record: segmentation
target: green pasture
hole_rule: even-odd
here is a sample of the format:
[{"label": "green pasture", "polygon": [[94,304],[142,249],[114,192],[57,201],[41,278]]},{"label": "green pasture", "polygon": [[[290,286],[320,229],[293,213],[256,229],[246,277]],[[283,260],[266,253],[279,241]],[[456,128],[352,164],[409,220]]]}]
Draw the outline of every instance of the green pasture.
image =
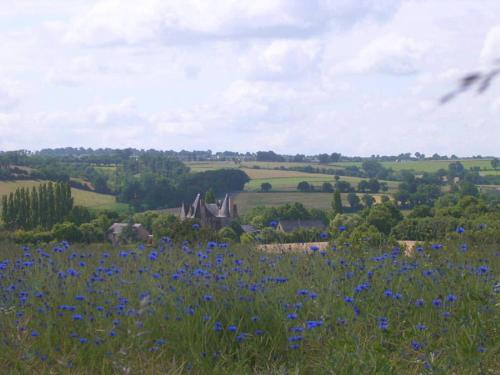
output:
[{"label": "green pasture", "polygon": [[[245,191],[235,194],[233,198],[238,207],[238,212],[243,215],[256,207],[263,206],[280,206],[289,203],[293,203],[297,202],[302,204],[309,209],[314,208],[318,209],[331,210],[331,205],[333,198],[333,193],[313,193],[291,192],[274,192],[265,193]],[[345,207],[349,206],[347,199],[347,193],[341,193],[342,203]],[[380,202],[381,196],[384,194],[370,194],[375,198],[376,202]],[[358,194],[360,197],[364,194]]]},{"label": "green pasture", "polygon": [[[491,166],[491,159],[460,159],[462,160],[428,160],[414,161],[392,162],[380,162],[384,167],[393,169],[394,171],[407,170],[412,170],[416,172],[435,172],[440,169],[447,169],[449,164],[453,162],[458,161],[467,169],[478,167],[483,171],[495,173]],[[339,162],[329,164],[329,166],[344,168],[348,166],[356,166],[361,168],[362,162]]]},{"label": "green pasture", "polygon": [[[302,181],[306,181],[315,186],[316,189],[321,189],[321,185],[325,182],[329,182],[333,185],[335,182],[334,176],[317,174],[306,174],[305,176],[293,177],[259,178],[253,179],[245,186],[245,191],[260,191],[261,184],[268,181],[272,186],[272,190],[277,191],[297,191],[297,185]],[[348,182],[355,188],[360,181],[366,179],[355,177],[342,176],[339,180]],[[392,181],[382,181],[387,183],[389,189],[388,193],[389,193],[397,189],[398,182]]]},{"label": "green pasture", "polygon": [[[102,194],[84,190],[72,188],[72,195],[74,198],[74,204],[83,206],[94,209],[111,209],[121,211],[127,208],[126,204],[117,203],[115,197],[111,195]],[[9,194],[17,189],[22,187],[30,189],[34,186],[37,186],[42,183],[46,183],[48,181],[38,180],[21,180],[17,181],[0,181],[0,196]]]}]

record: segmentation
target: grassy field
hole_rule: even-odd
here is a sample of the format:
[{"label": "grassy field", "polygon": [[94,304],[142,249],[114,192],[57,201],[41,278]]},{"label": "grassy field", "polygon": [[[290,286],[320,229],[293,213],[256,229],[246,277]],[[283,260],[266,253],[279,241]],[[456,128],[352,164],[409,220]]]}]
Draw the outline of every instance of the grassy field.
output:
[{"label": "grassy field", "polygon": [[[126,209],[127,205],[116,202],[116,198],[111,195],[107,195],[79,189],[72,188],[72,195],[74,198],[74,204],[83,206],[94,209],[114,209],[120,211]],[[22,187],[31,189],[31,188],[47,181],[29,180],[21,180],[17,181],[0,181],[0,196],[9,194],[17,189]]]},{"label": "grassy field", "polygon": [[[413,170],[416,172],[435,172],[440,169],[447,169],[449,164],[455,160],[422,160],[423,161],[392,162],[380,162],[384,167],[393,169],[394,171],[405,170]],[[491,167],[491,159],[466,159],[462,160],[456,160],[463,164],[463,166],[467,169],[474,167],[478,167],[486,173],[492,173],[496,172]],[[330,166],[338,167],[355,166],[361,168],[362,162],[341,162],[339,163],[331,163]]]},{"label": "grassy field", "polygon": [[[291,192],[283,192],[275,193],[271,192],[267,193],[251,192],[242,192],[235,194],[233,198],[238,207],[238,212],[243,215],[252,209],[259,206],[279,206],[289,203],[300,202],[307,208],[313,208],[331,210],[331,205],[333,197],[332,193],[313,193]],[[344,206],[349,206],[347,199],[347,194],[341,194],[342,202]],[[380,202],[382,194],[372,194],[376,201]],[[362,193],[357,195],[361,197]]]},{"label": "grassy field", "polygon": [[[396,171],[405,169],[412,170],[416,172],[434,172],[440,169],[447,169],[449,164],[454,160],[421,160],[423,161],[393,162],[380,162],[384,167],[391,168]],[[265,169],[270,169],[283,167],[288,168],[296,166],[306,166],[310,165],[314,167],[325,168],[344,168],[348,166],[356,166],[361,168],[362,162],[343,162],[323,164],[308,162],[303,163],[271,162],[256,162],[243,162],[239,165],[246,169],[256,166]],[[223,168],[238,168],[238,165],[231,161],[211,161],[209,162],[191,162],[185,163],[194,171],[202,171]],[[495,171],[491,168],[490,159],[461,159],[460,161],[467,170],[473,167],[478,167],[486,174],[496,174],[500,171]]]},{"label": "grassy field", "polygon": [[105,245],[42,247],[3,246],[0,267],[0,326],[2,330],[0,365],[2,374],[191,374],[196,375],[275,374],[498,374],[500,350],[498,338],[498,295],[494,286],[499,270],[497,248],[470,246],[467,252],[460,251],[459,241],[446,243],[440,250],[426,246],[409,258],[398,249],[355,248],[340,246],[303,254],[273,254],[258,252],[254,246],[218,246],[214,243],[182,248],[167,244],[152,248],[134,246],[115,248]]},{"label": "grassy field", "polygon": [[[245,185],[245,191],[259,191],[262,183],[266,182],[270,182],[274,191],[297,191],[298,182],[305,181],[315,186],[319,190],[324,182],[330,182],[333,186],[335,183],[334,177],[330,175],[312,174],[305,174],[305,176],[295,177],[277,177],[259,178],[253,179]],[[355,189],[361,180],[367,180],[362,178],[342,176],[339,180],[349,182]],[[398,182],[390,181],[380,181],[387,183],[389,189],[388,194],[397,189]]]}]

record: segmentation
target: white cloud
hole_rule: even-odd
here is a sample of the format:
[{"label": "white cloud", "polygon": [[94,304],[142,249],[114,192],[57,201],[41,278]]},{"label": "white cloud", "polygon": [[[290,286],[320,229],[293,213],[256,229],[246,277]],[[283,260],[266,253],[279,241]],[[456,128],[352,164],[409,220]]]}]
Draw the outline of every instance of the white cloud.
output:
[{"label": "white cloud", "polygon": [[325,21],[322,2],[313,0],[311,4],[298,1],[273,0],[233,1],[229,2],[221,0],[208,1],[200,0],[175,0],[171,1],[151,0],[105,0],[96,4],[86,13],[77,17],[67,35],[68,41],[92,45],[123,44],[135,44],[154,41],[160,41],[171,44],[190,42],[201,39],[220,39],[254,37],[270,37],[281,35],[295,34],[299,35],[313,31]]},{"label": "white cloud", "polygon": [[368,73],[373,72],[401,75],[417,73],[421,68],[421,64],[424,58],[427,49],[425,44],[410,38],[398,35],[386,35],[373,41],[360,51],[359,55],[350,63],[351,68],[356,72]]},{"label": "white cloud", "polygon": [[482,47],[480,55],[481,63],[488,66],[495,62],[500,62],[500,26],[495,26],[489,30],[485,38],[484,43]]},{"label": "white cloud", "polygon": [[315,73],[320,56],[321,46],[317,40],[283,40],[282,39],[273,41],[265,45],[262,43],[257,43],[247,54],[240,58],[240,62],[243,69],[249,79],[286,79],[297,78],[303,75]]}]

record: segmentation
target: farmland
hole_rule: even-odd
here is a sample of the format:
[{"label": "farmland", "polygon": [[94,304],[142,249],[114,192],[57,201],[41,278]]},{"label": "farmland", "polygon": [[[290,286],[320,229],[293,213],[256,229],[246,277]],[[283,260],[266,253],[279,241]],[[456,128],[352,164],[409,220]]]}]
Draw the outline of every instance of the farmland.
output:
[{"label": "farmland", "polygon": [[[94,209],[113,209],[122,210],[126,209],[126,205],[121,204],[116,202],[116,198],[111,195],[101,194],[90,191],[72,188],[71,190],[75,205],[79,205]],[[31,189],[31,188],[47,181],[31,180],[20,180],[18,181],[0,181],[0,196],[8,194],[15,191],[18,188],[26,188]]]},{"label": "farmland", "polygon": [[[313,208],[327,210],[331,210],[332,197],[332,193],[304,193],[295,191],[285,192],[271,192],[265,193],[245,191],[234,194],[234,200],[238,207],[239,214],[245,214],[253,208],[260,206],[280,206],[288,203],[299,202],[309,209]],[[347,194],[342,193],[341,196],[343,205],[348,207]],[[380,198],[383,194],[370,194],[375,198],[376,202],[380,202]]]},{"label": "farmland", "polygon": [[[418,173],[427,172],[435,172],[440,169],[447,169],[449,164],[453,162],[458,161],[463,165],[465,169],[478,168],[488,174],[495,173],[491,166],[491,159],[459,159],[461,160],[425,160],[413,161],[391,162],[380,162],[384,167],[393,169],[394,171],[407,170],[412,170]],[[337,167],[356,166],[361,168],[362,162],[341,162],[339,163],[331,163],[330,166]]]},{"label": "farmland", "polygon": [[210,243],[192,249],[164,243],[155,248],[132,247],[112,248],[105,245],[79,246],[61,245],[35,249],[4,246],[0,266],[0,323],[3,337],[0,354],[0,369],[10,374],[53,373],[95,374],[129,373],[134,374],[186,373],[197,374],[303,374],[342,373],[422,374],[426,373],[461,374],[498,373],[499,344],[497,335],[498,321],[495,304],[499,301],[494,284],[499,272],[496,248],[471,246],[464,252],[456,241],[437,246],[424,247],[407,259],[399,249],[329,247],[309,254],[259,254],[253,246],[227,246]]}]

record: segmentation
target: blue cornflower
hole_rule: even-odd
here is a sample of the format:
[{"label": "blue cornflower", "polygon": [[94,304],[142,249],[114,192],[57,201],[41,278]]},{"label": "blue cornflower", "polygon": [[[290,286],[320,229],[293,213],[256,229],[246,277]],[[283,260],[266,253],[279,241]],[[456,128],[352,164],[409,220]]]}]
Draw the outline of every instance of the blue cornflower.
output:
[{"label": "blue cornflower", "polygon": [[235,325],[231,325],[227,327],[228,331],[232,332],[236,332],[237,331],[237,327]]},{"label": "blue cornflower", "polygon": [[339,228],[338,228],[340,232],[342,232],[346,230],[346,226],[339,226]]},{"label": "blue cornflower", "polygon": [[303,332],[304,330],[304,328],[299,326],[295,326],[297,327],[291,327],[289,330],[292,332]]},{"label": "blue cornflower", "polygon": [[291,344],[290,346],[289,344],[289,349],[294,350],[299,349],[300,347],[300,345],[298,344]]},{"label": "blue cornflower", "polygon": [[320,238],[323,239],[323,240],[328,238],[329,236],[327,232],[321,232],[320,234]]},{"label": "blue cornflower", "polygon": [[311,320],[306,322],[307,328],[307,329],[311,329],[319,327],[323,324],[323,321],[321,320],[315,321]]},{"label": "blue cornflower", "polygon": [[116,335],[116,331],[112,330],[111,330],[108,335],[111,337],[115,337]]},{"label": "blue cornflower", "polygon": [[287,318],[291,320],[293,320],[297,319],[298,315],[295,313],[291,313],[287,315]]},{"label": "blue cornflower", "polygon": [[457,299],[456,295],[452,294],[449,294],[446,299],[447,299],[448,302],[455,302]]},{"label": "blue cornflower", "polygon": [[393,292],[390,290],[385,290],[384,293],[384,295],[388,297],[392,297],[393,296]]},{"label": "blue cornflower", "polygon": [[424,300],[420,298],[421,299],[417,299],[415,302],[415,304],[417,307],[421,307],[424,306]]},{"label": "blue cornflower", "polygon": [[311,245],[310,248],[311,251],[315,252],[319,250],[319,246],[315,245]]},{"label": "blue cornflower", "polygon": [[416,325],[416,329],[420,331],[423,331],[427,329],[427,327],[423,324],[420,323]]},{"label": "blue cornflower", "polygon": [[31,332],[31,336],[34,337],[38,337],[39,335],[39,333],[37,331],[33,330]]},{"label": "blue cornflower", "polygon": [[423,345],[415,340],[412,340],[411,344],[413,349],[417,351],[418,350],[422,349],[423,347]]},{"label": "blue cornflower", "polygon": [[192,223],[192,229],[194,230],[198,230],[200,229],[200,225],[198,223],[194,223],[193,225]]},{"label": "blue cornflower", "polygon": [[318,295],[316,293],[312,292],[311,293],[310,291],[309,296],[311,299],[316,299]]},{"label": "blue cornflower", "polygon": [[300,295],[308,295],[309,293],[309,291],[305,289],[302,289],[298,291],[297,294]]},{"label": "blue cornflower", "polygon": [[482,265],[478,267],[477,272],[480,274],[484,274],[488,272],[489,271],[489,267],[485,265]]},{"label": "blue cornflower", "polygon": [[166,340],[164,339],[159,339],[155,341],[155,345],[158,346],[162,346],[166,344]]},{"label": "blue cornflower", "polygon": [[480,353],[484,353],[486,350],[487,349],[483,346],[481,345],[477,347],[477,351]]},{"label": "blue cornflower", "polygon": [[432,301],[432,305],[436,307],[440,307],[442,304],[442,300],[438,298],[439,299],[435,299]]},{"label": "blue cornflower", "polygon": [[79,342],[83,344],[88,343],[88,339],[87,338],[83,338],[83,337],[79,339]]},{"label": "blue cornflower", "polygon": [[351,297],[349,296],[345,296],[347,297],[344,297],[344,302],[347,303],[353,303],[354,301],[355,300]]},{"label": "blue cornflower", "polygon": [[213,296],[208,294],[203,296],[203,300],[209,302],[207,301],[211,301],[213,300]]},{"label": "blue cornflower", "polygon": [[292,336],[288,338],[288,342],[295,342],[302,341],[303,337],[304,336],[298,335],[294,335],[296,336]]},{"label": "blue cornflower", "polygon": [[80,295],[76,295],[78,296],[75,296],[75,299],[79,301],[83,301],[85,300],[85,296]]},{"label": "blue cornflower", "polygon": [[221,322],[217,321],[219,322],[215,322],[214,326],[214,330],[218,332],[222,331],[223,330],[223,326]]},{"label": "blue cornflower", "polygon": [[278,222],[274,220],[273,220],[269,222],[269,226],[273,228],[276,228],[278,226]]},{"label": "blue cornflower", "polygon": [[247,334],[245,333],[240,333],[240,334],[236,336],[236,340],[237,342],[241,342],[245,340],[247,338]]},{"label": "blue cornflower", "polygon": [[80,321],[83,320],[83,316],[80,314],[74,314],[72,317],[72,319],[76,321]]},{"label": "blue cornflower", "polygon": [[389,327],[389,322],[387,318],[385,317],[379,317],[378,320],[378,327],[382,330],[387,330]]},{"label": "blue cornflower", "polygon": [[457,233],[464,233],[465,230],[464,229],[462,226],[460,226],[456,228],[455,231]]},{"label": "blue cornflower", "polygon": [[256,331],[254,332],[256,336],[260,336],[264,334],[265,332],[265,331],[261,329],[256,329],[258,330],[254,330]]}]

